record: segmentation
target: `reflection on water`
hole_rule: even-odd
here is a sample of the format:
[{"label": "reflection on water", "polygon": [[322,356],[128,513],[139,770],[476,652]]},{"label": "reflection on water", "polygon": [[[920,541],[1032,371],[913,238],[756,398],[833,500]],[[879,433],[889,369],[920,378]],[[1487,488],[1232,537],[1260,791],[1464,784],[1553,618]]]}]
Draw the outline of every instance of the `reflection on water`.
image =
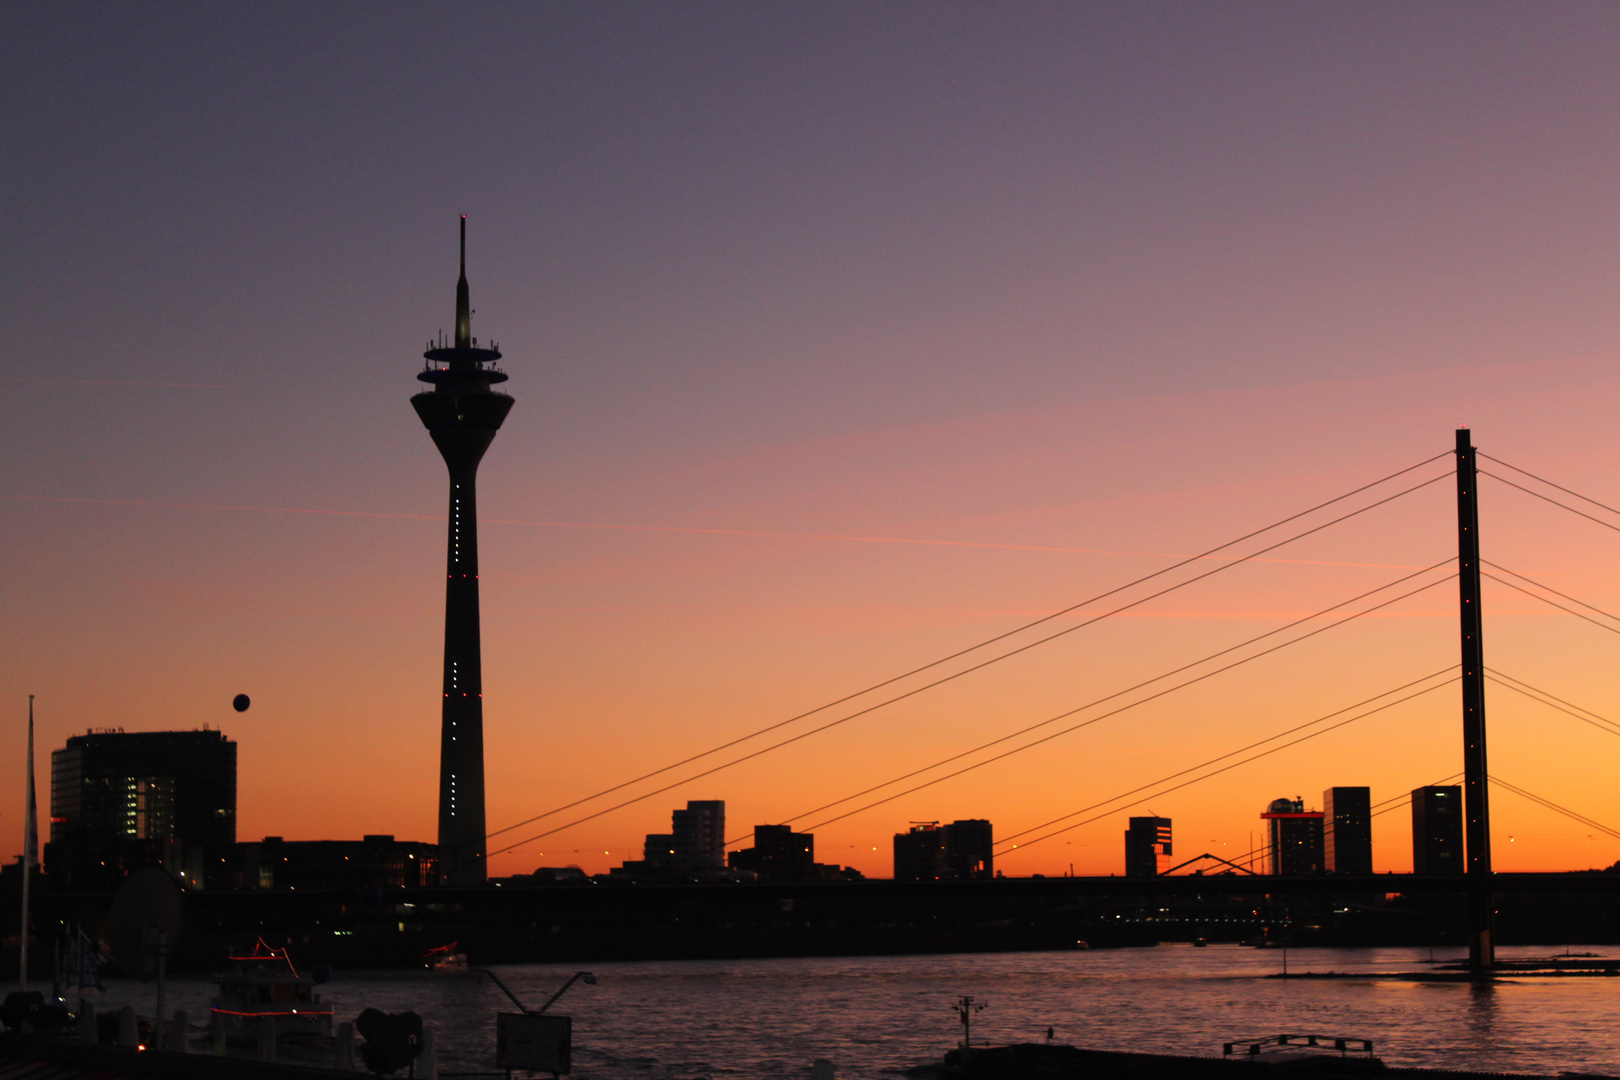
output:
[{"label": "reflection on water", "polygon": [[1482,981],[1468,984],[1470,995],[1470,1007],[1468,1013],[1468,1021],[1471,1027],[1475,1041],[1488,1045],[1491,1039],[1495,1020],[1497,984],[1493,981]]},{"label": "reflection on water", "polygon": [[[1620,1075],[1620,1040],[1612,1025],[1620,978],[1516,978],[1492,984],[1426,984],[1380,979],[1381,974],[1429,969],[1429,950],[1424,949],[1289,949],[1289,971],[1340,971],[1365,977],[1330,981],[1261,978],[1281,970],[1280,953],[1227,946],[1158,948],[1050,953],[597,964],[598,986],[575,985],[553,1010],[574,1016],[575,1076],[585,1080],[684,1080],[704,1076],[768,1077],[807,1076],[814,1058],[830,1058],[843,1078],[893,1077],[897,1069],[936,1058],[960,1036],[953,1000],[966,993],[990,1005],[974,1018],[975,1041],[1038,1041],[1051,1025],[1060,1041],[1093,1047],[1209,1055],[1227,1041],[1285,1032],[1369,1038],[1387,1063],[1516,1072],[1592,1072]],[[513,1006],[490,981],[472,974],[340,973],[324,989],[342,1021],[369,1006],[392,1012],[414,1009],[435,1029],[443,1069],[493,1070],[494,1014]],[[541,1005],[576,968],[524,965],[495,969],[530,1008]],[[168,1006],[205,1016],[209,984],[204,979],[171,981]],[[97,1008],[131,1003],[150,1013],[153,987],[112,982]],[[1502,959],[1548,955],[1544,949],[1503,949]]]}]

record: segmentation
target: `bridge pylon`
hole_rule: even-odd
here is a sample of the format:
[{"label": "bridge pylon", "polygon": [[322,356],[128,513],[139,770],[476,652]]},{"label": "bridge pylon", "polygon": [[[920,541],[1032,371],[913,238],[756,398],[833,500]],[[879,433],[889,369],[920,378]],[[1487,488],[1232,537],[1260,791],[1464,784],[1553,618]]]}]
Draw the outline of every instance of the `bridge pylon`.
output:
[{"label": "bridge pylon", "polygon": [[1483,657],[1477,463],[1469,429],[1456,430],[1458,537],[1459,541],[1458,574],[1460,595],[1461,673],[1464,749],[1465,855],[1470,969],[1481,972],[1494,966],[1492,871],[1490,844]]}]

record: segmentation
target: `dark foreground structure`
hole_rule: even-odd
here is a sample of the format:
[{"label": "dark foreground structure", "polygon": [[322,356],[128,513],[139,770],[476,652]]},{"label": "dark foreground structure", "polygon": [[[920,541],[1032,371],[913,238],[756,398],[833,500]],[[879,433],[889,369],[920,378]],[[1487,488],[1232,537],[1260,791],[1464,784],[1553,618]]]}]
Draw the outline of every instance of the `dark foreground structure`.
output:
[{"label": "dark foreground structure", "polygon": [[0,1034],[0,1078],[26,1080],[213,1080],[321,1080],[325,1078],[354,1078],[362,1073],[296,1065],[286,1065],[206,1055],[147,1050],[139,1051],[66,1040]]},{"label": "dark foreground structure", "polygon": [[[1306,1077],[1316,1080],[1364,1080],[1369,1077],[1406,1078],[1436,1077],[1450,1080],[1499,1079],[1525,1075],[1390,1067],[1370,1055],[1338,1053],[1331,1048],[1334,1042],[1355,1043],[1360,1040],[1330,1040],[1307,1054],[1250,1054],[1247,1047],[1235,1047],[1233,1055],[1207,1058],[1088,1049],[1056,1044],[1026,1044],[951,1050],[939,1065],[926,1065],[905,1070],[915,1080],[1265,1080]],[[195,1054],[130,1050],[59,1039],[0,1035],[0,1076],[47,1080],[312,1080],[362,1075],[354,1071],[276,1064]],[[1276,1039],[1302,1039],[1298,1036],[1272,1036]]]},{"label": "dark foreground structure", "polygon": [[1101,1050],[1050,1044],[1027,1044],[952,1050],[940,1066],[909,1070],[908,1074],[918,1080],[1170,1080],[1264,1080],[1268,1078],[1307,1077],[1317,1080],[1360,1080],[1364,1078],[1444,1077],[1459,1080],[1509,1077],[1522,1074],[1485,1073],[1419,1068],[1389,1067],[1372,1055],[1333,1050],[1334,1043],[1358,1045],[1358,1039],[1326,1039],[1311,1047],[1279,1045],[1275,1040],[1299,1040],[1318,1037],[1270,1036],[1272,1042],[1228,1047],[1232,1054],[1207,1058]]}]

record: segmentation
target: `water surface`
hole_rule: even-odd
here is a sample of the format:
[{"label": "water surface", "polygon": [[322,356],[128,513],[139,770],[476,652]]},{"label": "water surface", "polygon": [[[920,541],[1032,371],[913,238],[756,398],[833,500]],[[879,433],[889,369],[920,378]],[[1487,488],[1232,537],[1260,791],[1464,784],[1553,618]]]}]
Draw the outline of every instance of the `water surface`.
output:
[{"label": "water surface", "polygon": [[[1422,984],[1382,978],[1392,972],[1430,970],[1428,949],[1288,949],[1289,970],[1355,972],[1357,978],[1329,981],[1266,979],[1283,966],[1282,950],[1164,945],[1155,948],[979,955],[614,963],[592,965],[598,985],[576,984],[552,1011],[573,1015],[575,1076],[583,1080],[808,1077],[813,1059],[829,1058],[842,1079],[889,1078],[908,1066],[936,1059],[961,1038],[955,998],[970,994],[988,1006],[973,1019],[974,1042],[1038,1041],[1050,1025],[1060,1041],[1098,1048],[1217,1055],[1223,1042],[1285,1032],[1369,1038],[1386,1063],[1512,1072],[1620,1074],[1619,978],[1512,978],[1488,984]],[[494,1014],[514,1006],[489,980],[469,974],[339,972],[322,991],[343,1021],[369,1006],[391,1012],[414,1009],[434,1028],[443,1071],[493,1071]],[[544,965],[494,967],[527,1006],[537,1009],[575,969]],[[202,978],[171,981],[167,1009],[185,1008],[195,1020],[205,1016],[210,985]],[[98,1009],[130,1003],[150,1015],[155,987],[114,981],[98,999]],[[1502,959],[1553,956],[1546,948],[1502,949]],[[1620,950],[1576,947],[1576,951],[1620,957]]]}]

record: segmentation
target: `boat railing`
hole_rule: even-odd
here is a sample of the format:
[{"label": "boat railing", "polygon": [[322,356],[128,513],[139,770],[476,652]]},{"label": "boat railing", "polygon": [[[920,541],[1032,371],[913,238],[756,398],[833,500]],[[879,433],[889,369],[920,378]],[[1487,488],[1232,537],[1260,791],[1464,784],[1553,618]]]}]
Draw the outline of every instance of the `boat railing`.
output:
[{"label": "boat railing", "polygon": [[1335,1050],[1346,1056],[1351,1053],[1373,1054],[1372,1040],[1318,1035],[1280,1034],[1260,1038],[1239,1040],[1223,1044],[1223,1057],[1240,1056],[1256,1057],[1267,1052],[1307,1049]]}]

